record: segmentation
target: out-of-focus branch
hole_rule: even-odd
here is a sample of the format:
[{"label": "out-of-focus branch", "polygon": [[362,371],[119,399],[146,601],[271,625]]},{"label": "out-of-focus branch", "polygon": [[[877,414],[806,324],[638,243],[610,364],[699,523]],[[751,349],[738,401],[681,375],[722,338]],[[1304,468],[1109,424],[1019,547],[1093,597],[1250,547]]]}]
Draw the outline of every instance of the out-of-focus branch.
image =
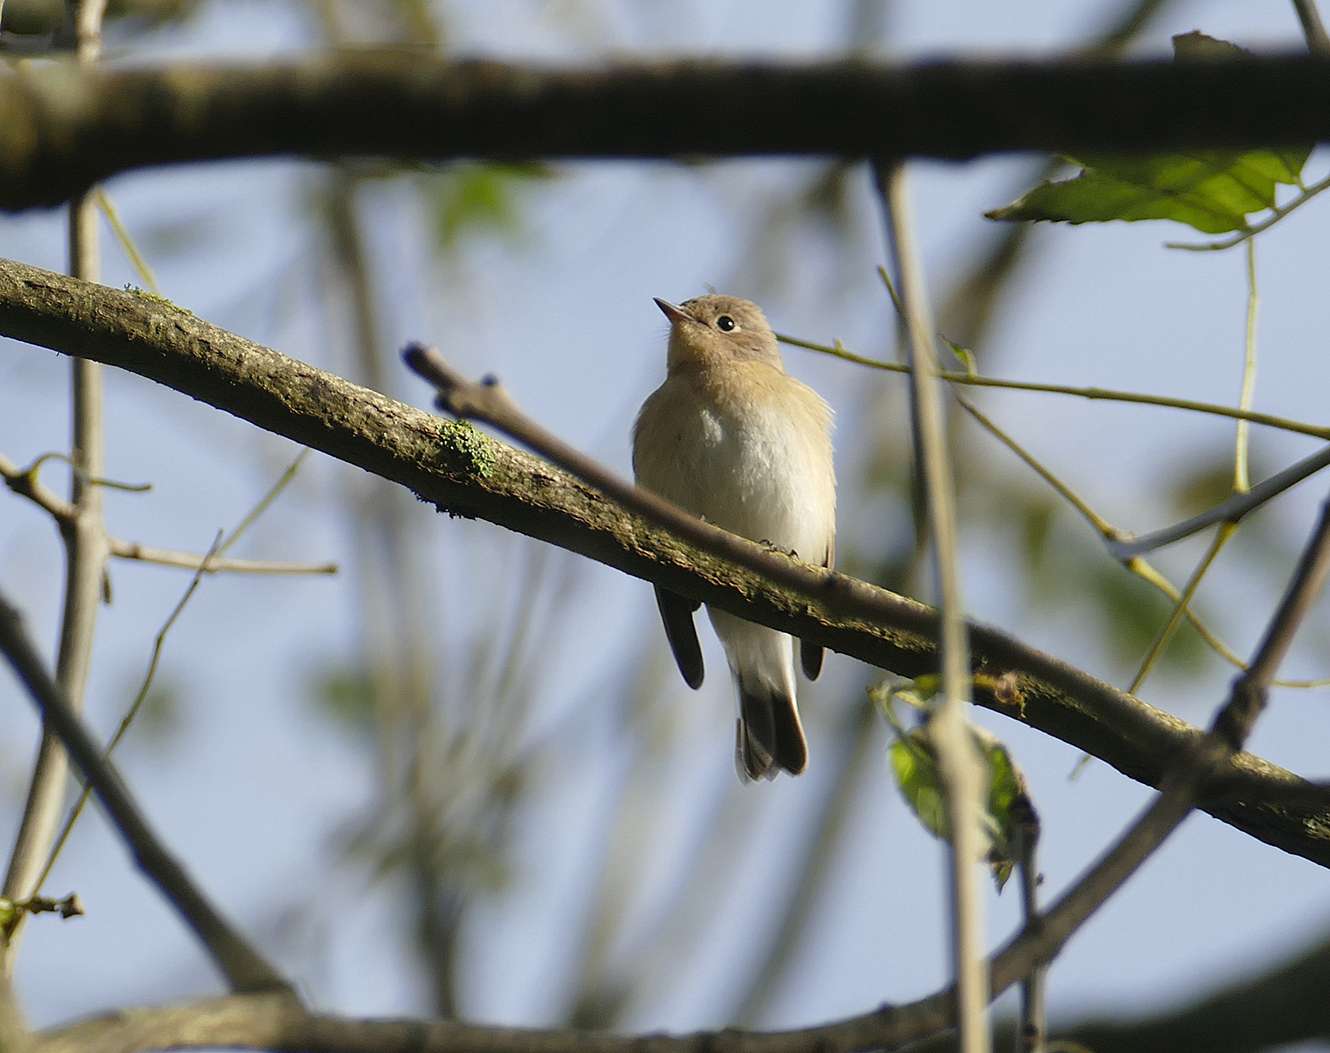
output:
[{"label": "out-of-focus branch", "polygon": [[338,565],[332,562],[312,563],[245,559],[229,557],[207,559],[206,555],[144,545],[112,538],[110,542],[110,554],[115,557],[190,570],[202,570],[205,574],[232,573],[263,575],[329,575],[338,573]]},{"label": "out-of-focus branch", "polygon": [[1310,50],[1319,54],[1330,52],[1330,39],[1324,27],[1314,0],[1293,0],[1294,8]]},{"label": "out-of-focus branch", "polygon": [[1059,1038],[1073,1041],[1099,1053],[1177,1053],[1181,1050],[1203,1050],[1207,1053],[1253,1053],[1330,1039],[1330,1000],[1322,996],[1330,987],[1330,944],[1323,935],[1317,942],[1257,974],[1244,977],[1183,1006],[1136,1020],[1122,1020],[1122,1015],[1055,1028]]},{"label": "out-of-focus branch", "polygon": [[[1020,886],[1023,922],[1027,928],[1038,918],[1038,889],[1041,879],[1038,867],[1037,849],[1040,833],[1040,823],[1029,797],[1022,790],[1011,809],[1016,831],[1016,862]],[[1044,1053],[1047,1034],[1045,1000],[1046,968],[1042,965],[1034,968],[1022,983],[1019,1039],[1017,1048],[1026,1053]]]},{"label": "out-of-focus branch", "polygon": [[[65,584],[56,672],[57,684],[77,713],[82,707],[90,668],[97,612],[103,594],[108,546],[102,508],[102,489],[93,481],[102,474],[105,458],[101,364],[80,358],[72,363],[72,426],[70,515],[61,524],[65,550]],[[40,875],[57,830],[67,790],[68,764],[64,746],[44,721],[28,794],[3,885],[3,895],[14,902],[37,893]],[[69,272],[76,278],[95,283],[101,279],[96,189],[79,185],[68,209]],[[69,0],[66,13],[75,33],[77,62],[86,70],[94,65],[101,51],[101,24],[107,0]],[[5,934],[2,970],[11,975],[25,914],[19,912]]]},{"label": "out-of-focus branch", "polygon": [[[231,334],[161,300],[83,283],[16,262],[0,262],[0,331],[38,345],[93,357],[160,382],[265,428],[407,487],[423,499],[454,514],[478,517],[551,543],[754,621],[794,634],[908,678],[936,670],[936,620],[932,609],[869,584],[781,559],[736,537],[736,561],[640,517],[546,463],[462,425],[444,421]],[[1156,786],[1173,758],[1201,733],[1197,729],[993,628],[970,624],[971,652],[978,670],[973,700],[1098,757],[1136,780]],[[1316,794],[1304,780],[1259,758],[1242,753],[1225,765],[1204,794],[1201,807],[1252,836],[1330,866],[1330,793]],[[789,588],[764,573],[773,558],[803,586]],[[853,597],[863,615],[843,613]]]},{"label": "out-of-focus branch", "polygon": [[0,595],[0,649],[26,688],[53,734],[57,736],[112,819],[140,869],[151,879],[190,927],[235,991],[287,990],[286,982],[213,906],[178,861],[163,846],[119,776],[72,705],[63,688],[49,676],[23,628],[19,612]]},{"label": "out-of-focus branch", "polygon": [[1330,464],[1330,446],[1326,446],[1243,492],[1236,493],[1206,511],[1180,523],[1142,535],[1117,540],[1105,539],[1110,554],[1123,561],[1174,543],[1220,523],[1235,523],[1254,510]]},{"label": "out-of-focus branch", "polygon": [[916,477],[922,487],[940,616],[941,697],[930,713],[929,726],[937,757],[937,768],[944,787],[950,837],[948,841],[952,967],[956,982],[961,1053],[986,1053],[991,1047],[986,1011],[989,1000],[983,958],[983,903],[976,862],[982,857],[980,820],[983,813],[983,764],[974,743],[966,709],[969,696],[970,662],[957,556],[954,482],[933,346],[934,330],[922,268],[914,242],[904,168],[877,160],[873,165],[874,183],[881,202],[900,292],[910,376],[910,403]]},{"label": "out-of-focus branch", "polygon": [[50,204],[113,174],[158,165],[229,158],[382,156],[428,160],[793,155],[970,158],[996,152],[1030,150],[1059,153],[1290,145],[1330,139],[1330,60],[1297,52],[1225,61],[1123,61],[1085,56],[1053,61],[936,60],[895,67],[856,62],[788,65],[686,61],[561,70],[484,61],[457,62],[400,49],[255,65],[177,65],[166,68],[75,73],[65,67],[10,76],[0,97],[0,208],[17,209]]}]

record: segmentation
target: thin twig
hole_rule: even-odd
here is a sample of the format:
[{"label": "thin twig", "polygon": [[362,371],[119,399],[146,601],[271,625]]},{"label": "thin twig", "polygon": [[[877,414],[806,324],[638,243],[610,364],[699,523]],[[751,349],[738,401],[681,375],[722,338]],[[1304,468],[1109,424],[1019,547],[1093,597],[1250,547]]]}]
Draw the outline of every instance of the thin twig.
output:
[{"label": "thin twig", "polygon": [[207,555],[175,550],[157,548],[111,538],[110,543],[110,555],[119,558],[191,570],[202,570],[207,574],[232,573],[263,575],[321,575],[338,573],[339,567],[335,562],[312,563],[242,559],[229,557],[208,559]]},{"label": "thin twig", "polygon": [[1314,0],[1293,0],[1293,5],[1310,50],[1314,53],[1321,54],[1330,53],[1330,39],[1324,27]]},{"label": "thin twig", "polygon": [[1206,511],[1179,523],[1147,534],[1108,542],[1109,549],[1116,559],[1125,560],[1164,547],[1191,536],[1219,523],[1236,522],[1248,514],[1322,469],[1330,465],[1330,445],[1255,485],[1248,492],[1234,495]]},{"label": "thin twig", "polygon": [[[63,455],[45,454],[26,468],[20,468],[0,454],[0,476],[11,491],[26,498],[51,515],[62,528],[74,521],[74,507],[40,482],[35,471],[44,460]],[[206,574],[233,573],[264,575],[336,574],[339,566],[331,562],[314,563],[241,559],[215,556],[207,561]],[[117,558],[197,571],[204,563],[205,555],[156,547],[108,536],[108,555]],[[229,536],[224,545],[229,549],[247,524],[242,522]],[[140,490],[151,484],[116,484],[114,488]],[[280,489],[288,475],[284,474],[273,489]],[[94,480],[95,485],[110,486],[107,480]],[[257,508],[250,513],[250,520],[263,510]],[[285,471],[290,474],[293,465]]]},{"label": "thin twig", "polygon": [[960,1047],[963,1053],[985,1053],[990,1047],[985,1011],[989,1000],[983,961],[983,902],[976,861],[981,858],[982,766],[970,733],[966,711],[970,665],[957,564],[954,483],[947,448],[932,345],[934,329],[912,231],[905,173],[903,167],[878,160],[873,166],[873,177],[886,222],[887,234],[901,293],[901,306],[907,329],[907,356],[911,369],[911,416],[917,476],[923,484],[940,612],[941,693],[929,723],[945,794],[951,835],[948,841],[953,972],[956,977]]},{"label": "thin twig", "polygon": [[1181,242],[1166,242],[1165,247],[1170,249],[1199,252],[1223,251],[1248,242],[1257,235],[1271,228],[1297,209],[1330,187],[1330,177],[1327,177],[1300,191],[1298,195],[1284,205],[1272,208],[1270,217],[1250,226],[1231,237],[1215,241],[1199,243]]},{"label": "thin twig", "polygon": [[[89,673],[98,606],[103,594],[107,548],[101,488],[90,482],[103,474],[104,450],[101,365],[79,357],[72,362],[72,449],[71,516],[62,532],[66,551],[66,576],[56,675],[59,688],[77,713],[82,707]],[[55,834],[66,795],[69,764],[60,741],[44,723],[28,794],[1,892],[12,902],[28,898],[37,891],[36,881]],[[100,261],[95,190],[84,190],[69,204],[69,271],[73,277],[90,282],[100,281]],[[99,57],[105,0],[69,0],[68,10],[77,41],[77,61],[90,67]],[[6,975],[12,975],[24,914],[18,914],[6,933],[0,967]]]},{"label": "thin twig", "polygon": [[155,274],[122,221],[114,204],[102,188],[98,187],[94,192],[97,205],[107,220],[127,257],[147,289],[154,293],[160,293]]},{"label": "thin twig", "polygon": [[[1255,243],[1248,241],[1246,249],[1246,261],[1247,296],[1244,333],[1243,363],[1238,404],[1239,410],[1249,411],[1254,396],[1257,362],[1257,317],[1259,305],[1259,295],[1255,257]],[[1249,428],[1247,420],[1239,420],[1235,430],[1235,444],[1233,482],[1232,488],[1234,494],[1246,493],[1250,488],[1249,465]]]},{"label": "thin twig", "polygon": [[[1241,420],[1316,438],[1330,440],[1330,426],[1307,423],[1269,414],[1218,404],[1151,394],[1101,388],[995,378],[975,373],[943,370],[938,373],[941,378],[953,384],[1039,393],[1067,395],[1094,401],[1110,401],[1175,409]],[[788,345],[816,352],[883,371],[906,374],[911,371],[907,364],[882,360],[857,354],[837,345],[827,345],[779,333],[778,340]]]},{"label": "thin twig", "polygon": [[[1022,915],[1027,929],[1034,925],[1038,917],[1038,889],[1041,879],[1038,868],[1037,849],[1040,832],[1039,819],[1028,796],[1022,790],[1012,805],[1011,812],[1016,835],[1015,854],[1021,891]],[[1043,1053],[1047,1035],[1045,997],[1046,967],[1042,964],[1034,967],[1022,983],[1019,1048],[1026,1053]]]},{"label": "thin twig", "polygon": [[19,612],[0,594],[0,648],[25,686],[47,724],[61,741],[111,817],[139,868],[152,880],[199,939],[235,992],[288,989],[286,982],[213,906],[182,866],[160,842],[111,762],[102,756],[100,748],[59,684],[51,679],[23,627]]}]

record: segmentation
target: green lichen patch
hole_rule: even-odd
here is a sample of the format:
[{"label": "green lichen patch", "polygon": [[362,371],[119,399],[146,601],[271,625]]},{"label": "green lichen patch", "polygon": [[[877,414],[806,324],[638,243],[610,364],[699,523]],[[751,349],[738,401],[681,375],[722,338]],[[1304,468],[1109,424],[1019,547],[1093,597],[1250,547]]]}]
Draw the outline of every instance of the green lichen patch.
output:
[{"label": "green lichen patch", "polygon": [[465,473],[478,478],[486,478],[496,464],[497,456],[494,441],[466,421],[453,421],[439,420],[439,436],[442,455],[451,460],[461,460]]},{"label": "green lichen patch", "polygon": [[189,310],[180,306],[167,297],[127,282],[123,288],[128,292],[140,298],[185,314],[193,315]]}]

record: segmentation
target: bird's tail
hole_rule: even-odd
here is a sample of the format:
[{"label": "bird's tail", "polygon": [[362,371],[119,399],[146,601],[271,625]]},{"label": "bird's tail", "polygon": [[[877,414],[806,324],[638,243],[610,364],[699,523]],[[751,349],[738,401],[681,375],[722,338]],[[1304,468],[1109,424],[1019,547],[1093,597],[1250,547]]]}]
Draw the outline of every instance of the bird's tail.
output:
[{"label": "bird's tail", "polygon": [[794,696],[789,692],[763,679],[745,679],[739,681],[740,713],[736,728],[736,767],[742,780],[771,779],[782,769],[792,774],[799,774],[805,769],[808,757],[807,744]]}]

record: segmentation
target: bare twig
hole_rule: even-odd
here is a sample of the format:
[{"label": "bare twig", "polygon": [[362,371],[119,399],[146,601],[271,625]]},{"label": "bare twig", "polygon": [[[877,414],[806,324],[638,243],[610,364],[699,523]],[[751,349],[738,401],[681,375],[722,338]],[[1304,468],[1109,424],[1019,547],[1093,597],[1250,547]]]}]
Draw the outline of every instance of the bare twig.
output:
[{"label": "bare twig", "polygon": [[312,563],[245,559],[226,557],[208,559],[207,555],[154,547],[112,538],[110,542],[110,554],[115,557],[190,570],[200,570],[206,574],[231,573],[262,575],[322,575],[338,573],[338,565],[333,562]]},{"label": "bare twig", "polygon": [[1166,242],[1165,247],[1171,249],[1198,252],[1223,251],[1245,243],[1250,244],[1252,239],[1280,222],[1290,214],[1326,190],[1330,188],[1330,177],[1327,177],[1303,189],[1292,199],[1283,205],[1272,207],[1270,216],[1227,238],[1208,242]]},{"label": "bare twig", "polygon": [[879,161],[873,164],[873,178],[882,206],[899,285],[908,338],[906,344],[911,373],[911,417],[917,475],[924,491],[940,614],[940,659],[942,691],[929,723],[946,800],[951,835],[948,839],[952,967],[956,979],[961,1053],[986,1053],[990,1046],[985,1009],[989,1000],[983,961],[983,902],[976,863],[981,858],[982,766],[971,735],[966,710],[970,664],[957,564],[954,483],[946,443],[933,348],[933,328],[923,276],[913,238],[904,168]]},{"label": "bare twig", "polygon": [[1207,511],[1177,524],[1143,535],[1108,541],[1109,550],[1118,560],[1125,560],[1177,542],[1219,523],[1236,522],[1265,503],[1330,465],[1330,445],[1255,485],[1248,492],[1235,494]]},{"label": "bare twig", "polygon": [[0,648],[27,689],[53,734],[61,741],[111,817],[140,869],[153,881],[198,938],[234,991],[287,990],[286,982],[220,914],[157,837],[111,763],[101,755],[101,750],[58,683],[51,679],[23,629],[18,611],[0,594]]},{"label": "bare twig", "polygon": [[55,913],[66,919],[85,915],[86,911],[79,896],[75,892],[59,899],[38,895],[10,905],[10,909],[30,914]]},{"label": "bare twig", "polygon": [[[330,562],[314,563],[241,559],[214,556],[210,559],[198,554],[146,545],[113,537],[107,537],[108,553],[112,557],[198,571],[207,562],[205,573],[235,573],[269,575],[335,574],[338,570],[337,564]],[[0,477],[13,492],[26,498],[51,515],[62,529],[73,523],[75,516],[74,506],[60,497],[41,483],[36,474],[36,466],[45,456],[26,468],[20,468],[0,454]],[[247,524],[240,524],[231,534],[223,548],[229,548]],[[106,486],[107,480],[91,480],[91,485]],[[123,484],[115,484],[118,489],[130,488]]]},{"label": "bare twig", "polygon": [[[1129,535],[1107,521],[1089,505],[1087,501],[967,398],[953,391],[958,404],[983,428],[1009,449],[1072,506],[1106,542],[1128,539]],[[1184,595],[1156,568],[1141,555],[1122,561],[1123,568],[1158,591],[1176,605]],[[1203,641],[1225,661],[1239,669],[1246,669],[1246,662],[1198,616],[1190,603],[1179,608]],[[1330,679],[1299,679],[1277,678],[1275,686],[1305,689],[1328,686]]]},{"label": "bare twig", "polygon": [[[1038,887],[1041,880],[1037,860],[1037,849],[1040,832],[1039,819],[1028,796],[1022,791],[1012,805],[1011,812],[1016,833],[1015,855],[1021,889],[1022,913],[1026,928],[1031,928],[1038,919]],[[1032,969],[1022,984],[1019,1048],[1026,1053],[1043,1053],[1047,1036],[1045,1001],[1046,966],[1038,965]]]},{"label": "bare twig", "polygon": [[[1079,386],[995,378],[976,373],[942,370],[937,375],[952,384],[1028,392],[1067,395],[1094,401],[1106,401],[1155,406],[1248,421],[1273,428],[1323,439],[1330,439],[1330,426],[1309,423],[1226,405],[1173,397],[1089,386]],[[851,352],[838,343],[829,345],[779,333],[777,339],[784,343],[883,371],[904,374],[910,373],[911,368],[908,364],[883,360]]]},{"label": "bare twig", "polygon": [[[103,474],[104,452],[101,364],[79,358],[72,363],[72,453],[71,515],[62,530],[66,551],[66,578],[56,676],[60,689],[76,712],[82,708],[90,666],[98,606],[103,593],[108,546],[102,512],[102,489],[91,482]],[[63,744],[45,723],[22,817],[3,886],[3,896],[14,901],[26,899],[38,892],[38,876],[51,845],[66,795],[69,768]],[[95,190],[82,189],[69,206],[69,270],[75,278],[94,283],[101,277]],[[69,0],[67,9],[76,34],[78,63],[91,67],[99,57],[105,0]],[[25,915],[19,913],[6,931],[0,965],[6,975],[11,975]]]},{"label": "bare twig", "polygon": [[1293,5],[1309,48],[1313,53],[1324,54],[1330,51],[1330,39],[1324,27],[1314,0],[1293,0]]}]

